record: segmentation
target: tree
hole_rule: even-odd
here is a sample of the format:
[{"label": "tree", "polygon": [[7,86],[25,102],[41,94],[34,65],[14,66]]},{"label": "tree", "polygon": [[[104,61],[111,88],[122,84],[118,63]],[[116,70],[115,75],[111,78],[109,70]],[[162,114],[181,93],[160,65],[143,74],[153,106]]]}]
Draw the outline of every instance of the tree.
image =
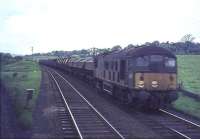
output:
[{"label": "tree", "polygon": [[97,54],[98,48],[92,47],[94,48],[91,48],[88,50],[90,55],[92,56],[96,56]]},{"label": "tree", "polygon": [[157,41],[153,41],[152,44],[155,46],[159,46],[160,44],[160,42],[156,40]]},{"label": "tree", "polygon": [[127,49],[131,48],[136,47],[132,44],[130,44],[125,48],[129,48]]},{"label": "tree", "polygon": [[187,34],[185,35],[181,38],[181,42],[191,42],[196,38],[191,35],[193,34]]},{"label": "tree", "polygon": [[0,51],[0,64],[7,64],[11,63],[15,61],[10,53],[1,53]]},{"label": "tree", "polygon": [[16,56],[13,58],[17,61],[23,60],[23,57],[21,56]]},{"label": "tree", "polygon": [[112,46],[111,51],[115,51],[120,50],[122,49],[120,45],[117,45],[113,47]]},{"label": "tree", "polygon": [[99,54],[106,53],[110,51],[110,48],[103,48],[101,49],[97,49],[97,54]]}]

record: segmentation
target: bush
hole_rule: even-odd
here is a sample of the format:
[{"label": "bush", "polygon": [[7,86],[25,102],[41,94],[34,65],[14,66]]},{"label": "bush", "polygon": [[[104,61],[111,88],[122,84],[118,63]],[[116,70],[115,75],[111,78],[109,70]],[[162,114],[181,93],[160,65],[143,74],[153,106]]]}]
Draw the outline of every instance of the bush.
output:
[{"label": "bush", "polygon": [[14,72],[12,76],[14,77],[12,78],[16,78],[18,74],[17,72]]},{"label": "bush", "polygon": [[32,112],[27,110],[24,110],[23,114],[22,112],[19,118],[19,122],[22,129],[26,129],[27,130],[31,128],[32,126]]}]

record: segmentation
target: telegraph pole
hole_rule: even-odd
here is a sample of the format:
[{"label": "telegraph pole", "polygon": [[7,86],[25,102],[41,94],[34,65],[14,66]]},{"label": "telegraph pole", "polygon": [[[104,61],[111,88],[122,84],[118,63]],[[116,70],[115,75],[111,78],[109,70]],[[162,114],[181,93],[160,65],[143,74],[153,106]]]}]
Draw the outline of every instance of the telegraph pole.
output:
[{"label": "telegraph pole", "polygon": [[35,47],[31,46],[31,51],[33,56],[33,52],[34,48]]},{"label": "telegraph pole", "polygon": [[34,60],[33,56],[34,46],[31,46],[32,59],[33,60]]}]

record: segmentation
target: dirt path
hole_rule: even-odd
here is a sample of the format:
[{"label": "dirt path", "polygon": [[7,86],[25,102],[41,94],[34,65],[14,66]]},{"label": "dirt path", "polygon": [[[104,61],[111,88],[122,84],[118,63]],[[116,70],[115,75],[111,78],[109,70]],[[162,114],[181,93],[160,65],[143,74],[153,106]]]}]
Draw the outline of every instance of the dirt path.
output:
[{"label": "dirt path", "polygon": [[40,138],[45,139],[52,138],[56,138],[57,136],[56,126],[57,122],[56,116],[57,112],[56,111],[56,106],[55,102],[54,93],[52,89],[50,84],[50,80],[48,75],[46,71],[43,71],[45,70],[41,68],[42,72],[42,78],[40,90],[40,94],[39,94],[36,106],[33,112],[33,122],[32,135],[31,139]]}]

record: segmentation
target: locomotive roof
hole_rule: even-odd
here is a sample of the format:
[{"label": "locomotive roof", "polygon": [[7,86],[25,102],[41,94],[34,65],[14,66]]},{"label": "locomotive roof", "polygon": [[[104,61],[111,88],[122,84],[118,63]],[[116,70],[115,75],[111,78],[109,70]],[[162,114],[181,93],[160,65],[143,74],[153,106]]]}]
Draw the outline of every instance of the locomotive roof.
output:
[{"label": "locomotive roof", "polygon": [[98,56],[113,57],[135,57],[147,55],[164,55],[170,57],[176,58],[176,57],[173,53],[166,49],[161,47],[155,46],[142,46],[138,47],[126,48],[121,50],[110,52],[100,55]]}]

